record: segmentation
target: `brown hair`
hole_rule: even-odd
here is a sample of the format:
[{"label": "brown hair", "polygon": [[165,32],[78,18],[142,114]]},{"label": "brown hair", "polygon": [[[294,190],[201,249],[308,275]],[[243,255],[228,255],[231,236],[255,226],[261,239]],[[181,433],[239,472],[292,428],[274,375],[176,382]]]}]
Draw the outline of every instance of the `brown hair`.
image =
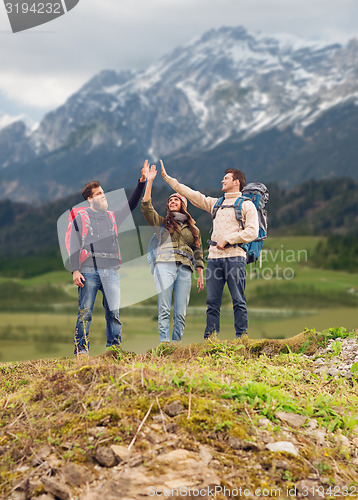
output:
[{"label": "brown hair", "polygon": [[[183,201],[180,199],[181,205],[180,212],[187,216],[188,220],[187,220],[189,227],[194,239],[194,244],[196,248],[200,248],[200,241],[198,228],[195,225],[195,221],[189,213],[184,205]],[[180,232],[181,230],[180,226],[174,217],[173,212],[169,211],[168,204],[169,200],[168,198],[167,207],[167,213],[164,219],[164,226],[172,235],[174,231]]]},{"label": "brown hair", "polygon": [[85,200],[86,200],[93,195],[92,194],[93,189],[100,187],[100,185],[99,181],[91,181],[90,183],[86,184],[82,191],[82,195]]},{"label": "brown hair", "polygon": [[245,176],[242,171],[241,171],[237,169],[226,169],[225,172],[225,174],[232,173],[233,176],[233,180],[239,180],[240,184],[240,192],[244,188],[246,184],[246,180]]}]

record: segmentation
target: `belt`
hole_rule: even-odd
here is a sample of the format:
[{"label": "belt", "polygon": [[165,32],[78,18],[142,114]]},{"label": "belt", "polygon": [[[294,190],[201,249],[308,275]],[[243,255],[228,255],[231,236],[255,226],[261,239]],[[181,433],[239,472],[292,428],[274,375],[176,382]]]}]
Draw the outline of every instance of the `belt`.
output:
[{"label": "belt", "polygon": [[115,259],[119,260],[119,255],[116,253],[97,252],[90,252],[89,255],[90,256],[94,258],[102,258]]},{"label": "belt", "polygon": [[177,254],[186,257],[193,265],[195,264],[195,260],[194,257],[187,253],[181,250],[176,250],[172,249],[174,250],[169,250],[165,252],[161,252],[158,254],[158,258],[160,256],[165,256],[166,260],[169,260],[171,254]]}]

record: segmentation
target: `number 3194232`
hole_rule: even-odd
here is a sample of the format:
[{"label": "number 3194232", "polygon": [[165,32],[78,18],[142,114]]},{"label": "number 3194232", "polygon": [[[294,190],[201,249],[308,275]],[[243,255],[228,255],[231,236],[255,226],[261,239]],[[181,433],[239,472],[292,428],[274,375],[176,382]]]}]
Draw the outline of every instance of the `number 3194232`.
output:
[{"label": "number 3194232", "polygon": [[60,3],[50,3],[35,2],[31,3],[5,3],[6,10],[8,14],[20,14],[20,13],[24,14],[28,13],[39,14],[62,14],[61,5]]}]

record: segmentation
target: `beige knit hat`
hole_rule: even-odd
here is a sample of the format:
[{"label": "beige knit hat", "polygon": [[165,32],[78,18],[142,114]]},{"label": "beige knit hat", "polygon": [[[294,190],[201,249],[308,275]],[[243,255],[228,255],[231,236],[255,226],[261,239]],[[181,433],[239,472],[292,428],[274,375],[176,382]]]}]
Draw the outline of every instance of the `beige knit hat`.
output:
[{"label": "beige knit hat", "polygon": [[176,197],[180,199],[183,203],[186,209],[187,207],[187,199],[183,196],[176,192],[177,193],[173,193],[168,199],[168,202],[170,198],[175,196]]}]

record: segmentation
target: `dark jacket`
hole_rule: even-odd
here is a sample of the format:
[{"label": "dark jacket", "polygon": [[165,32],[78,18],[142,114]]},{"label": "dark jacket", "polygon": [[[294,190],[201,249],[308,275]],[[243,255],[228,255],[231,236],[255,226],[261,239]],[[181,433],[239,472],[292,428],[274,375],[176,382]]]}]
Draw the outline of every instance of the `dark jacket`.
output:
[{"label": "dark jacket", "polygon": [[[91,254],[95,252],[96,256],[90,255],[80,266],[80,258],[82,231],[82,220],[80,215],[77,215],[72,226],[70,244],[70,261],[71,271],[80,270],[82,266],[104,269],[120,267],[120,252],[117,239],[115,235],[114,226],[109,216],[108,212],[100,212],[94,211],[90,208],[86,208],[90,221],[90,226],[83,249],[88,250]],[[127,203],[118,210],[114,212],[118,231],[120,226],[124,221],[137,206],[142,195],[145,186],[145,182],[141,183],[139,181]],[[110,258],[102,258],[98,255],[102,253],[110,254]]]},{"label": "dark jacket", "polygon": [[[200,232],[199,233],[200,246],[196,247],[194,243],[194,237],[187,222],[180,226],[181,228],[180,232],[174,231],[170,239],[164,237],[159,247],[156,262],[162,262],[173,261],[180,262],[191,267],[192,271],[198,267],[204,268],[203,259],[203,253]],[[164,217],[159,215],[155,210],[150,200],[146,202],[142,201],[141,208],[143,214],[148,224],[156,227],[156,231],[159,233]],[[172,253],[171,250],[180,250],[195,258],[194,259],[194,264],[185,256]]]}]

